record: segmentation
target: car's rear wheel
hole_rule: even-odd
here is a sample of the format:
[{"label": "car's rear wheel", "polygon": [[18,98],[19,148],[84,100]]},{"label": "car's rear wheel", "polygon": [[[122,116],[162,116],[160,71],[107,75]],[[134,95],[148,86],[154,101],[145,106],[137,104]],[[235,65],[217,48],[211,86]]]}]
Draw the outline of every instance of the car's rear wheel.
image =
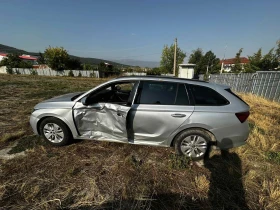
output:
[{"label": "car's rear wheel", "polygon": [[209,143],[211,140],[211,138],[208,133],[202,130],[198,129],[190,129],[185,131],[184,131],[178,135],[175,139],[175,150],[177,154],[186,156],[193,160],[199,160],[203,159],[209,148]]},{"label": "car's rear wheel", "polygon": [[53,117],[50,117],[43,120],[40,125],[40,132],[41,134],[47,142],[55,146],[62,146],[67,144],[72,140],[72,136],[70,131],[65,123],[58,119]]}]

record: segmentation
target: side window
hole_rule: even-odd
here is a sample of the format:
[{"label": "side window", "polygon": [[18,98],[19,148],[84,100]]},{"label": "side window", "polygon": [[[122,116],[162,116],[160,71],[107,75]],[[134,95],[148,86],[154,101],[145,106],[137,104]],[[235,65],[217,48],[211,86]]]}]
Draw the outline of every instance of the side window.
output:
[{"label": "side window", "polygon": [[195,105],[206,106],[220,106],[229,104],[229,101],[224,98],[224,97],[214,90],[210,88],[204,86],[194,85],[189,85],[193,95],[195,103]]},{"label": "side window", "polygon": [[114,103],[126,105],[128,101],[130,94],[133,88],[135,83],[133,82],[120,82],[116,83],[113,83],[99,89],[95,91],[87,97],[87,103],[90,104],[99,103],[101,102]]},{"label": "side window", "polygon": [[172,105],[176,102],[175,101],[177,89],[177,83],[166,82],[148,81],[142,81],[141,84],[140,89],[139,87],[140,94],[137,95],[137,98],[136,103],[141,104],[151,104],[168,105]]},{"label": "side window", "polygon": [[169,82],[168,82],[146,81],[142,81],[140,85],[136,98],[136,104],[148,104],[169,105],[188,105],[190,104],[187,92],[184,84],[181,84]]}]

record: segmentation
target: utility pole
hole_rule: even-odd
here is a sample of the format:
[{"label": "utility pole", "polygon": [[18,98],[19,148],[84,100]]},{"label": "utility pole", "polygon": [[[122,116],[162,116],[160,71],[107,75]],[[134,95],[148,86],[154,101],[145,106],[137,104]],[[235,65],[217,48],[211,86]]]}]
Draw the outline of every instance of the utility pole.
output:
[{"label": "utility pole", "polygon": [[174,49],[175,47],[174,52],[174,62],[173,73],[175,77],[176,74],[176,59],[177,45],[177,38],[175,38],[175,44]]},{"label": "utility pole", "polygon": [[227,46],[227,44],[225,47],[223,60],[222,63],[220,73],[221,75],[223,70],[225,57]]},{"label": "utility pole", "polygon": [[208,61],[207,66],[206,75],[208,75],[209,64],[210,60],[210,55]]}]

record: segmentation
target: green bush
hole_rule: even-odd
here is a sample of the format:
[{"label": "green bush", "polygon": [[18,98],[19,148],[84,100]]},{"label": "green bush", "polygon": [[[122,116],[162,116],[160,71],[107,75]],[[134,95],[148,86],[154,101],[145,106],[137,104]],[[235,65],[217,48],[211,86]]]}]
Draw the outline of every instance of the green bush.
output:
[{"label": "green bush", "polygon": [[71,69],[68,73],[69,78],[70,77],[74,77],[74,74],[72,70]]},{"label": "green bush", "polygon": [[90,77],[93,78],[95,78],[96,77],[94,73],[90,73]]},{"label": "green bush", "polygon": [[31,75],[35,76],[39,74],[38,73],[36,70],[32,69],[30,72],[30,76]]},{"label": "green bush", "polygon": [[6,65],[6,72],[9,74],[13,74],[14,73],[12,68],[9,64],[7,67]]},{"label": "green bush", "polygon": [[80,73],[79,71],[78,77],[82,77],[81,71]]}]

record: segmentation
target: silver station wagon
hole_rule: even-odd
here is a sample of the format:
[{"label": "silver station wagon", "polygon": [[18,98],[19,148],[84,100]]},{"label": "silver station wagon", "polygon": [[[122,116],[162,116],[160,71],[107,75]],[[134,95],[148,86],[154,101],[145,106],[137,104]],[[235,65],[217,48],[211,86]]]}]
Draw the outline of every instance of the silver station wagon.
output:
[{"label": "silver station wagon", "polygon": [[193,159],[201,159],[212,144],[221,149],[227,149],[245,144],[249,134],[249,129],[247,119],[249,115],[249,106],[240,98],[231,91],[230,87],[196,80],[190,80],[171,77],[137,76],[130,77],[120,77],[102,84],[84,93],[73,93],[60,96],[44,101],[36,105],[30,118],[30,122],[34,132],[43,136],[45,140],[53,145],[60,146],[67,144],[72,139],[88,139],[146,145],[169,147],[175,147],[176,152],[187,156]]}]

